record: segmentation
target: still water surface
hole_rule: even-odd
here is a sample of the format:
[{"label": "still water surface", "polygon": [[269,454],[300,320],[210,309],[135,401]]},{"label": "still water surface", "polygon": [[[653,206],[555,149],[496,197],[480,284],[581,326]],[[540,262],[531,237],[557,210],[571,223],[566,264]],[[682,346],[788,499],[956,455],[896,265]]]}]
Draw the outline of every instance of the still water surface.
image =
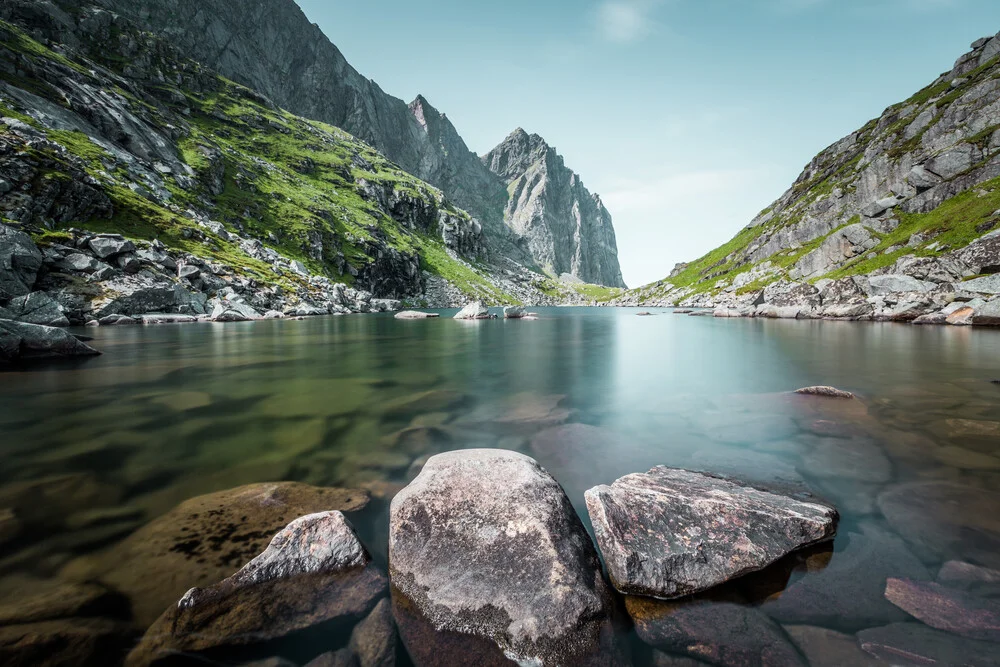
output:
[{"label": "still water surface", "polygon": [[[89,331],[104,357],[0,373],[0,510],[13,506],[19,525],[0,545],[0,592],[31,582],[71,580],[114,568],[115,543],[188,498],[249,483],[283,480],[369,489],[375,500],[354,522],[375,558],[385,565],[388,500],[412,476],[421,456],[466,446],[516,449],[536,458],[562,483],[589,530],[582,492],[591,486],[660,464],[725,473],[763,481],[803,484],[836,504],[843,516],[834,546],[797,556],[709,602],[728,610],[701,630],[708,647],[688,652],[727,665],[715,642],[761,655],[769,641],[786,643],[813,660],[839,646],[841,665],[869,658],[855,647],[865,642],[908,650],[933,640],[941,664],[991,664],[990,643],[934,631],[883,599],[886,578],[941,579],[995,604],[1000,600],[999,585],[957,582],[939,570],[950,560],[1000,570],[1000,384],[1000,332],[953,327],[802,321],[734,320],[670,315],[637,318],[633,309],[540,309],[540,321],[453,322],[447,310],[439,320],[403,321],[380,315],[237,324],[107,328]],[[795,397],[787,392],[819,383],[856,392],[859,402]],[[656,654],[630,632],[635,664],[668,664],[666,652],[683,653],[675,644]],[[896,622],[893,632],[865,634]]]}]

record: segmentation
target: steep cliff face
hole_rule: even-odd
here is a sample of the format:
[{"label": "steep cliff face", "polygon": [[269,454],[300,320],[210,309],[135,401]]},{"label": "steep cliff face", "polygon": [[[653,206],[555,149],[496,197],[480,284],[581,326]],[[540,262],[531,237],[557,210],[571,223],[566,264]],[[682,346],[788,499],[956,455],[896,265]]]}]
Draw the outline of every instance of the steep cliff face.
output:
[{"label": "steep cliff face", "polygon": [[333,124],[369,144],[410,173],[442,189],[450,199],[482,221],[492,251],[517,260],[527,260],[503,225],[502,212],[507,197],[503,186],[467,146],[449,120],[420,96],[409,104],[384,92],[376,83],[357,72],[317,26],[311,23],[293,0],[98,0],[103,6],[134,19],[147,29],[162,35],[183,53],[229,78],[259,92],[278,105],[301,116]]},{"label": "steep cliff face", "polygon": [[625,287],[618,260],[616,241],[611,217],[598,196],[588,191],[577,174],[567,168],[562,157],[538,135],[530,135],[519,128],[482,159],[489,169],[507,184],[509,199],[505,211],[505,222],[525,241],[532,255],[542,268],[555,275],[569,274],[586,282],[613,287]]},{"label": "steep cliff face", "polygon": [[[767,303],[786,286],[808,297],[809,303],[780,305],[809,307],[812,312],[835,316],[850,311],[851,316],[880,318],[893,304],[924,304],[906,311],[908,320],[951,300],[974,300],[983,284],[970,279],[981,273],[992,273],[994,241],[1000,207],[1000,36],[981,39],[947,71],[910,99],[886,109],[881,116],[818,154],[790,188],[727,244],[673,272],[669,278],[631,293],[624,301],[747,308]],[[887,291],[871,284],[887,282],[897,287]],[[852,308],[842,309],[844,294],[849,294]],[[889,276],[902,276],[910,280],[884,280]]]}]

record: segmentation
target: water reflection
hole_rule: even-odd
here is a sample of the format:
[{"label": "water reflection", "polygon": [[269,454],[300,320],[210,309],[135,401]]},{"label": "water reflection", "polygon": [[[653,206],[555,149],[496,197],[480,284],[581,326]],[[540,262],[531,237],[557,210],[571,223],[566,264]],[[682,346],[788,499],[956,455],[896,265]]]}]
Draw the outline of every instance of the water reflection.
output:
[{"label": "water reflection", "polygon": [[[365,488],[376,500],[355,523],[379,562],[385,564],[387,502],[432,453],[461,447],[503,447],[534,455],[563,485],[588,527],[583,490],[660,463],[810,489],[838,505],[844,515],[840,535],[824,556],[799,555],[792,565],[745,582],[718,614],[739,616],[786,649],[812,656],[817,643],[860,633],[903,621],[918,627],[874,635],[901,650],[917,650],[923,627],[883,597],[887,577],[933,579],[947,560],[1000,569],[1000,498],[1000,385],[1000,335],[993,331],[886,324],[697,318],[666,314],[640,318],[627,309],[544,309],[538,322],[457,322],[447,319],[399,322],[388,316],[361,316],[295,321],[97,329],[95,345],[106,353],[99,358],[0,374],[0,502],[1,590],[17,581],[99,580],[118,565],[116,550],[127,536],[189,498],[254,482],[282,480]],[[811,384],[832,384],[858,393],[860,402],[791,397],[788,391]],[[765,649],[721,635],[689,641],[713,643],[716,664]],[[963,655],[961,644],[938,638],[947,658]],[[660,636],[665,628],[649,621],[637,635]],[[643,645],[636,651],[639,663],[658,659]],[[656,649],[675,654],[680,645],[671,638]],[[699,611],[691,616],[712,626],[714,616]]]}]

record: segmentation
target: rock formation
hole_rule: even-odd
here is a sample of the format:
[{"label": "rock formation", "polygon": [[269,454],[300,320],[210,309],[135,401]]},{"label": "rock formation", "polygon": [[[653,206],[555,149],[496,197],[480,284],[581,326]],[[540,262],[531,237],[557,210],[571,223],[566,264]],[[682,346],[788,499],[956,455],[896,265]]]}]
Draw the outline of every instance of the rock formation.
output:
[{"label": "rock formation", "polygon": [[618,304],[671,304],[714,307],[726,316],[805,317],[915,321],[920,324],[996,324],[997,288],[992,275],[1000,266],[1000,93],[995,81],[1000,69],[999,36],[979,40],[952,68],[909,99],[886,109],[882,115],[817,155],[788,190],[726,245],[726,253],[715,251],[694,262],[678,267],[668,278],[625,295]]},{"label": "rock formation", "polygon": [[510,196],[504,215],[506,222],[527,244],[533,258],[549,273],[556,276],[567,274],[590,283],[616,287],[625,287],[618,261],[616,240],[610,215],[598,195],[589,193],[579,176],[567,168],[562,157],[537,134],[529,135],[520,127],[483,158],[484,163],[506,183]]}]

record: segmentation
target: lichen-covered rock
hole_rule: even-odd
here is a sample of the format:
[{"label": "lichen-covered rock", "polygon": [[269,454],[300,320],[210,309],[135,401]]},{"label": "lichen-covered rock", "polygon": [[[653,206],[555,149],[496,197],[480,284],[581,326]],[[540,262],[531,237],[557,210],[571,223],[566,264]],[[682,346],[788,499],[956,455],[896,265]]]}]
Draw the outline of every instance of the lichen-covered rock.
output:
[{"label": "lichen-covered rock", "polygon": [[246,486],[193,498],[143,527],[101,556],[91,573],[129,596],[137,623],[147,626],[192,587],[208,587],[226,578],[262,551],[277,531],[299,516],[330,510],[352,511],[363,508],[369,500],[365,491],[316,487],[298,483],[267,483]]},{"label": "lichen-covered rock", "polygon": [[387,591],[387,578],[371,564],[371,558],[340,511],[330,511],[299,517],[275,535],[266,550],[230,577],[210,587],[191,589],[149,628],[143,640],[129,656],[128,665],[146,665],[178,652],[193,653],[273,640],[321,624],[342,623],[348,627],[366,615]]},{"label": "lichen-covered rock", "polygon": [[703,591],[729,580],[763,568],[795,550],[833,537],[839,516],[832,507],[773,493],[731,480],[683,470],[657,467],[646,473],[626,475],[609,486],[598,486],[586,492],[587,507],[612,583],[623,593],[668,598],[680,597]]},{"label": "lichen-covered rock", "polygon": [[[612,603],[593,545],[559,484],[531,458],[512,452],[497,450],[463,450],[432,456],[415,480],[391,501],[389,567],[394,590],[439,632],[464,633],[472,639],[490,643],[509,658],[518,662],[544,665],[601,663],[608,660]],[[417,638],[401,625],[403,640],[410,647]]]}]

